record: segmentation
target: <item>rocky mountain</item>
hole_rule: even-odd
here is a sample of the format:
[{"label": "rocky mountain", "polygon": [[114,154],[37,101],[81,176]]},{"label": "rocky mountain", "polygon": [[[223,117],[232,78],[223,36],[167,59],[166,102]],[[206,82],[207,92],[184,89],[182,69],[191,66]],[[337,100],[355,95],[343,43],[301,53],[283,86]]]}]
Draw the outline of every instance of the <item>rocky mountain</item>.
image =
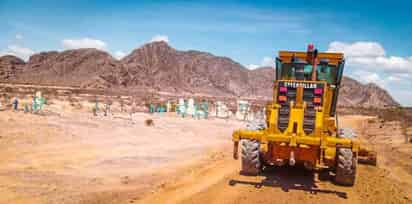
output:
[{"label": "rocky mountain", "polygon": [[52,51],[50,52],[42,52],[31,56],[28,62],[24,65],[23,72],[17,77],[16,81],[20,82],[37,84],[52,85],[75,86],[101,88],[105,88],[114,86],[118,86],[122,84],[122,78],[121,74],[124,73],[123,66],[108,53],[94,49],[77,49],[75,50],[69,50],[61,52]]},{"label": "rocky mountain", "polygon": [[130,87],[137,86],[145,86],[159,90],[170,92],[176,92],[201,93],[213,95],[230,96],[242,96],[247,95],[250,91],[248,76],[249,71],[239,64],[228,58],[222,57],[217,57],[209,53],[194,51],[178,51],[172,48],[166,42],[156,42],[145,45],[133,51],[132,53],[121,60],[122,63],[126,68],[129,74],[129,80],[126,86]]},{"label": "rocky mountain", "polygon": [[0,81],[11,80],[16,78],[16,76],[20,75],[25,64],[25,62],[21,59],[17,57],[9,55],[4,56],[0,57]]},{"label": "rocky mountain", "polygon": [[[213,96],[237,96],[270,100],[272,96],[272,90],[274,75],[274,68],[266,67],[250,70],[229,58],[216,56],[209,53],[190,50],[186,51],[180,51],[173,48],[164,42],[153,42],[132,51],[129,55],[120,60],[116,60],[106,52],[94,49],[79,49],[60,52],[44,52],[32,55],[27,63],[20,59],[12,56],[6,56],[0,57],[0,81],[49,85],[72,86],[87,88],[104,88],[115,89],[122,88],[132,90],[138,89],[176,93],[199,94]],[[373,84],[364,85],[350,78],[344,77],[341,91],[339,104],[345,106],[370,106],[379,107],[399,105],[386,91]]]},{"label": "rocky mountain", "polygon": [[274,68],[270,67],[262,67],[249,71],[248,75],[249,79],[249,83],[251,88],[250,93],[254,96],[259,96],[271,99],[272,97],[273,82],[275,77],[275,72]]},{"label": "rocky mountain", "polygon": [[394,100],[386,90],[381,88],[373,83],[363,84],[353,79],[348,77],[344,77],[342,81],[342,87],[340,90],[339,101],[339,105],[344,106],[352,106],[375,107],[399,106],[399,103]]}]

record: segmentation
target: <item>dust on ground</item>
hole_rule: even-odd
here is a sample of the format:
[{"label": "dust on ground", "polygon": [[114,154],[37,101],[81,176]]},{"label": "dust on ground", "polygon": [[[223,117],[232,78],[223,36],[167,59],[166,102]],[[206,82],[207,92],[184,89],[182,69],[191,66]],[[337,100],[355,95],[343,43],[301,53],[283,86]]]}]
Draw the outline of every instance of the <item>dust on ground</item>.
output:
[{"label": "dust on ground", "polygon": [[[202,120],[165,115],[153,115],[138,113],[131,116],[126,114],[113,117],[94,117],[90,113],[66,112],[62,115],[54,114],[46,116],[27,114],[21,112],[1,111],[0,119],[0,203],[118,203],[130,198],[138,198],[141,192],[150,192],[165,177],[173,177],[179,168],[187,165],[194,161],[199,161],[215,150],[220,150],[230,143],[227,139],[233,129],[242,126],[241,122],[220,119]],[[150,126],[145,125],[145,119],[152,119],[154,124]]]},{"label": "dust on ground", "polygon": [[[412,173],[409,169],[412,165],[412,145],[404,142],[401,129],[397,123],[385,123],[385,129],[370,125],[374,123],[378,124],[378,118],[357,115],[340,117],[341,127],[353,127],[364,142],[369,142],[372,133],[374,138],[369,145],[374,146],[378,152],[378,167],[363,165],[359,165],[356,183],[354,187],[345,187],[334,184],[333,179],[328,175],[310,172],[298,167],[284,167],[270,168],[261,175],[254,177],[243,176],[239,174],[240,163],[231,159],[229,153],[222,159],[198,170],[193,175],[185,177],[155,194],[146,197],[139,203],[251,203],[381,203],[412,203]],[[394,138],[390,142],[386,139],[390,137]],[[392,151],[382,151],[388,148]]]},{"label": "dust on ground", "polygon": [[[357,181],[354,187],[344,187],[335,185],[329,176],[306,171],[298,167],[270,168],[258,177],[248,177],[239,175],[240,162],[232,159],[231,133],[234,129],[244,126],[242,122],[218,119],[202,120],[165,115],[136,114],[132,116],[126,115],[117,115],[113,117],[94,117],[90,114],[71,112],[43,116],[3,111],[0,116],[0,203],[317,203],[321,202],[348,203],[412,203],[412,197],[412,149],[411,144],[406,144],[400,123],[382,121],[374,117],[356,116],[340,116],[341,127],[353,127],[361,138],[372,145],[378,152],[378,167],[359,165]],[[146,119],[153,119],[154,126],[145,126]]]}]

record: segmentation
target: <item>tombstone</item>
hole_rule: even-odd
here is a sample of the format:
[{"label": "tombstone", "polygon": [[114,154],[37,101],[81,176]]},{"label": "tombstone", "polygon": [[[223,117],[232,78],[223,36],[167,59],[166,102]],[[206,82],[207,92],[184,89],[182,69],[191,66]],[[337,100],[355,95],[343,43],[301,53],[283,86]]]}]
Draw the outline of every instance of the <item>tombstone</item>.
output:
[{"label": "tombstone", "polygon": [[204,118],[206,119],[208,118],[209,110],[209,106],[207,101],[203,101],[202,106],[201,104],[201,108],[204,113]]},{"label": "tombstone", "polygon": [[193,97],[192,99],[191,97],[188,101],[187,109],[186,112],[187,114],[193,116],[191,117],[195,117],[195,113],[196,111],[194,101]]},{"label": "tombstone", "polygon": [[229,117],[229,114],[227,106],[222,102],[220,101],[219,100],[216,104],[216,117],[221,118],[225,118]]},{"label": "tombstone", "polygon": [[32,113],[37,113],[38,109],[38,102],[37,104],[38,101],[36,96],[33,96],[32,101]]},{"label": "tombstone", "polygon": [[179,101],[178,108],[176,109],[179,115],[182,115],[180,116],[184,117],[186,113],[186,104],[183,98],[180,98]]},{"label": "tombstone", "polygon": [[239,100],[237,101],[237,105],[236,118],[239,120],[246,120],[248,115],[249,109],[250,107],[248,101]]},{"label": "tombstone", "polygon": [[166,106],[166,112],[171,112],[172,108],[172,105],[170,101],[168,99]]}]

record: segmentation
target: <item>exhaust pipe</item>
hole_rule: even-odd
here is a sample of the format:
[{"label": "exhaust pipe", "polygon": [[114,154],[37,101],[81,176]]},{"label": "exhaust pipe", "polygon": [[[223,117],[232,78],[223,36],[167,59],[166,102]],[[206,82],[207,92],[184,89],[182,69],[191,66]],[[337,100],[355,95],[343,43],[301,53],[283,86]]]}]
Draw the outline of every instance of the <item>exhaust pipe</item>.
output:
[{"label": "exhaust pipe", "polygon": [[289,164],[290,166],[294,166],[296,162],[295,159],[294,155],[294,151],[291,151],[290,153]]}]

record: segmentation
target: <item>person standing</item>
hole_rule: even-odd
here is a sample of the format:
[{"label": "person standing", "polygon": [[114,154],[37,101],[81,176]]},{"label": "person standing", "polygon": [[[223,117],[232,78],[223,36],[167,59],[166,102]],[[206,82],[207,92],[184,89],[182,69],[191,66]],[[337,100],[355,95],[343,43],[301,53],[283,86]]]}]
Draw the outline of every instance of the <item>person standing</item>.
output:
[{"label": "person standing", "polygon": [[17,96],[13,101],[12,104],[14,112],[15,111],[19,110],[18,109],[18,107],[19,101]]}]

